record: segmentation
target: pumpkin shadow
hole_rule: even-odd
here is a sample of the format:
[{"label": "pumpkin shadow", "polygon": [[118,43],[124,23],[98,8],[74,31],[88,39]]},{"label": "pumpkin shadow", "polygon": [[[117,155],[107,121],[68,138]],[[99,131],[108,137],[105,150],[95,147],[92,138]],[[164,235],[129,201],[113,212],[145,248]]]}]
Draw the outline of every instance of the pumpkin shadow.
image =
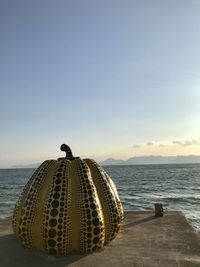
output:
[{"label": "pumpkin shadow", "polygon": [[23,248],[17,241],[14,235],[12,234],[8,234],[10,235],[1,236],[0,239],[0,266],[3,267],[34,267],[38,266],[47,267],[54,267],[52,266],[60,267],[64,267],[74,262],[78,261],[84,257],[85,257],[89,254],[71,254],[67,256],[57,257],[43,253],[29,250]]},{"label": "pumpkin shadow", "polygon": [[135,226],[141,224],[148,222],[152,220],[155,220],[159,218],[159,217],[154,216],[150,216],[148,217],[147,217],[143,219],[138,220],[124,225],[123,226],[124,229]]}]

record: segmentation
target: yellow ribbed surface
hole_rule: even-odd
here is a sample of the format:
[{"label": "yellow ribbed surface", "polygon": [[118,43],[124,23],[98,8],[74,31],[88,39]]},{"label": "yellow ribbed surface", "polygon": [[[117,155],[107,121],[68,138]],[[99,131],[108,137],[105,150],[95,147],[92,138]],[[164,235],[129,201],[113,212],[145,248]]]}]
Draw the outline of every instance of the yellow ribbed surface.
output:
[{"label": "yellow ribbed surface", "polygon": [[112,181],[109,177],[94,161],[77,159],[72,160],[60,159],[60,161],[52,160],[45,161],[34,173],[22,192],[16,205],[13,217],[13,229],[16,236],[19,241],[24,247],[47,252],[48,253],[60,255],[66,255],[72,252],[87,252],[94,251],[102,247],[113,239],[118,232],[123,219],[123,209],[116,189]]},{"label": "yellow ribbed surface", "polygon": [[121,215],[122,211],[123,213],[122,205],[121,208],[118,204],[119,199],[114,185],[112,182],[112,186],[109,181],[108,183],[108,178],[106,173],[103,170],[95,161],[89,159],[85,159],[86,164],[89,166],[97,192],[98,192],[99,199],[102,206],[104,219],[105,221],[105,244],[109,243],[112,239],[113,240],[118,232],[123,219]]},{"label": "yellow ribbed surface", "polygon": [[70,250],[73,251],[80,251],[80,195],[80,182],[78,174],[76,168],[77,168],[76,164],[77,165],[75,161],[72,161],[70,165],[69,171],[69,175],[71,178],[71,188],[72,208],[72,222],[71,226],[72,230],[72,241]]},{"label": "yellow ribbed surface", "polygon": [[49,164],[47,171],[43,174],[41,186],[38,188],[37,197],[36,201],[38,201],[40,205],[36,205],[35,210],[33,223],[32,232],[32,248],[36,250],[39,250],[44,251],[44,235],[43,222],[45,214],[44,209],[45,211],[45,203],[47,196],[49,192],[50,184],[52,183],[52,179],[54,176],[56,168],[58,164],[57,161],[52,160]]},{"label": "yellow ribbed surface", "polygon": [[71,213],[72,207],[71,194],[69,174],[68,171],[71,163],[67,160],[58,161],[58,165],[50,187],[49,193],[46,200],[45,207],[45,215],[43,224],[44,226],[44,246],[46,251],[52,254],[64,255],[69,253],[70,251],[72,237],[71,228],[72,223],[71,222],[72,218]]}]

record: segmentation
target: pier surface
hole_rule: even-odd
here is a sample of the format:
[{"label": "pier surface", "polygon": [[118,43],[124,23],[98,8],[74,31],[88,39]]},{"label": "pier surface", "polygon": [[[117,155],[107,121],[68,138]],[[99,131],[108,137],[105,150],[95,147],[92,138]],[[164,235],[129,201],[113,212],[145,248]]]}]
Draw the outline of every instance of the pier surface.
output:
[{"label": "pier surface", "polygon": [[10,220],[4,221],[0,221],[0,266],[3,267],[41,267],[63,267],[67,266],[76,267],[97,267],[101,266],[108,267],[166,267],[181,267],[200,266],[200,237],[193,229],[181,212],[170,211],[165,213],[163,217],[155,217],[153,212],[129,212],[125,213],[125,220],[121,231],[113,242],[100,251],[94,253],[81,255],[70,255],[66,257],[56,257],[37,252],[25,250],[18,244],[12,232]]}]

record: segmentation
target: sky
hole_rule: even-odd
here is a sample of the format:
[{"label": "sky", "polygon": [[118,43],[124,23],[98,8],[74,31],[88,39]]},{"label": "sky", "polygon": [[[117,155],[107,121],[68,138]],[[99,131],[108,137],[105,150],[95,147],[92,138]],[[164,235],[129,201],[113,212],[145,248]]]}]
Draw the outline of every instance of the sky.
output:
[{"label": "sky", "polygon": [[58,149],[62,143],[68,144],[76,156],[93,158],[98,161],[111,157],[118,159],[126,159],[133,156],[152,155],[200,155],[200,7],[200,1],[190,0],[139,0],[61,0],[57,1],[51,0],[0,0],[0,142],[0,167],[41,162],[49,158],[57,158],[63,155]]}]

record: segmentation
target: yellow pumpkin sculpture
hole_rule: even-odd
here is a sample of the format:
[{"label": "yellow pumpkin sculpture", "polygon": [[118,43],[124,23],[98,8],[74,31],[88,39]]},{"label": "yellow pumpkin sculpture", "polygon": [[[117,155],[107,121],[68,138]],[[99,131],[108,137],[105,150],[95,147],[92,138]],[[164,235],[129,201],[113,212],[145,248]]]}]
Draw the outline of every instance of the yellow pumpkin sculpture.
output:
[{"label": "yellow pumpkin sculpture", "polygon": [[17,239],[26,248],[42,251],[58,255],[66,255],[72,252],[87,252],[94,251],[101,248],[115,238],[119,230],[123,220],[123,209],[117,192],[114,184],[111,179],[101,167],[91,159],[86,159],[82,160],[77,157],[73,157],[71,150],[67,145],[63,144],[60,149],[66,152],[66,158],[60,158],[57,160],[47,160],[37,169],[25,186],[15,207],[13,218],[13,229]]}]

